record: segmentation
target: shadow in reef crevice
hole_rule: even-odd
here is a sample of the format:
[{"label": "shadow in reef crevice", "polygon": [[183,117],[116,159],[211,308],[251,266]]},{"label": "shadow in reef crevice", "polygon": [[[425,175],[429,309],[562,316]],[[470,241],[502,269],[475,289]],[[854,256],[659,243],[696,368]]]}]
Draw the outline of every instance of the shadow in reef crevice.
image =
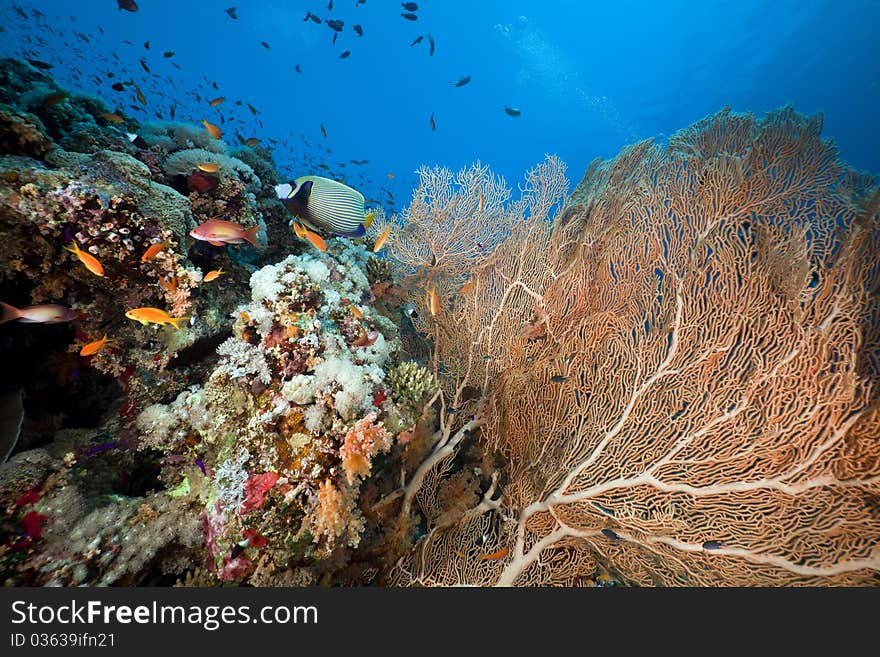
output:
[{"label": "shadow in reef crevice", "polygon": [[[85,364],[77,352],[67,350],[76,339],[76,323],[42,324],[29,324],[13,321],[0,325],[0,393],[12,390],[22,390],[25,416],[21,434],[15,453],[50,443],[56,431],[69,428],[94,428],[100,425],[106,415],[125,395],[122,386],[112,378]],[[0,299],[17,307],[29,305],[29,296],[23,286],[0,286]]]}]

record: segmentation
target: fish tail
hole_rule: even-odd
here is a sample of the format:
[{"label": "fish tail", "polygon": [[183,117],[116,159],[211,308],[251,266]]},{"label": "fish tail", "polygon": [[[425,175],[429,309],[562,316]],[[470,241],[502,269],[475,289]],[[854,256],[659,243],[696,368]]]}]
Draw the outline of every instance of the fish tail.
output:
[{"label": "fish tail", "polygon": [[191,318],[192,317],[186,316],[185,317],[173,318],[169,319],[170,323],[174,326],[175,329],[179,330],[188,323]]},{"label": "fish tail", "polygon": [[21,311],[18,309],[6,303],[0,302],[0,324],[15,320],[21,317]]},{"label": "fish tail", "polygon": [[259,247],[264,246],[257,241],[257,235],[260,229],[260,225],[258,225],[244,231],[241,235],[242,238],[254,246]]}]

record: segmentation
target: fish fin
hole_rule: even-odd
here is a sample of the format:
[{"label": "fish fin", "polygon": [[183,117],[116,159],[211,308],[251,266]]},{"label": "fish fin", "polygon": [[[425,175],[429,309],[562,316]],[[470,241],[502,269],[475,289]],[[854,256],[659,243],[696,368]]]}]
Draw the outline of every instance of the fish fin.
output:
[{"label": "fish fin", "polygon": [[214,246],[226,246],[226,243],[222,242],[208,240],[209,244],[213,245]]},{"label": "fish fin", "polygon": [[264,246],[257,241],[257,235],[260,229],[260,225],[258,225],[244,231],[241,235],[241,237],[252,245],[256,247],[260,247]]},{"label": "fish fin", "polygon": [[191,318],[192,317],[187,316],[183,317],[175,318],[170,318],[169,321],[173,325],[175,329],[180,330],[182,327],[180,323],[184,326],[188,323]]},{"label": "fish fin", "polygon": [[363,224],[359,224],[356,230],[349,232],[335,232],[334,235],[351,238],[356,238],[363,237],[366,233],[366,229]]},{"label": "fish fin", "polygon": [[18,309],[6,303],[0,302],[0,324],[15,320],[21,317],[21,311]]}]

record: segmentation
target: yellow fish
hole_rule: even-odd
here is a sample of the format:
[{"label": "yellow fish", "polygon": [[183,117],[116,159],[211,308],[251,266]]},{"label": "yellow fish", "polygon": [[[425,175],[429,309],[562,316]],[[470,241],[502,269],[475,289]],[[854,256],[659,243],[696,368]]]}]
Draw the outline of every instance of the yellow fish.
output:
[{"label": "yellow fish", "polygon": [[218,171],[220,165],[216,163],[202,163],[197,165],[198,169],[204,172],[210,173],[214,173]]},{"label": "yellow fish", "polygon": [[190,317],[185,317],[173,318],[165,311],[157,308],[149,307],[142,307],[129,310],[124,314],[128,318],[139,322],[143,325],[153,324],[162,325],[171,325],[178,330],[190,320]]},{"label": "yellow fish", "polygon": [[209,104],[212,108],[224,102],[227,99],[224,97],[219,97],[210,101]]},{"label": "yellow fish", "polygon": [[80,249],[75,240],[73,243],[73,247],[63,247],[67,250],[75,254],[78,258],[86,267],[89,271],[98,276],[103,276],[105,275],[103,267],[97,259],[89,253]]},{"label": "yellow fish", "polygon": [[108,338],[106,333],[103,338],[91,342],[83,346],[79,353],[82,356],[90,356],[96,353],[108,342],[113,340]]},{"label": "yellow fish", "polygon": [[369,211],[365,216],[363,224],[365,231],[369,229],[376,215],[375,211]]}]

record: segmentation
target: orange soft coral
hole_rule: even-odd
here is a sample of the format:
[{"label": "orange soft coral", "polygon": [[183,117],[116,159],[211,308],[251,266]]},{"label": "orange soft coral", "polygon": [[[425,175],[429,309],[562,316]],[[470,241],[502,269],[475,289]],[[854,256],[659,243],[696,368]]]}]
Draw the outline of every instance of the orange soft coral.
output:
[{"label": "orange soft coral", "polygon": [[378,453],[387,451],[391,446],[393,437],[382,424],[375,424],[377,414],[373,412],[357,422],[346,434],[343,446],[340,451],[342,458],[342,466],[348,480],[349,484],[354,484],[356,476],[367,477],[370,472],[372,458]]}]

